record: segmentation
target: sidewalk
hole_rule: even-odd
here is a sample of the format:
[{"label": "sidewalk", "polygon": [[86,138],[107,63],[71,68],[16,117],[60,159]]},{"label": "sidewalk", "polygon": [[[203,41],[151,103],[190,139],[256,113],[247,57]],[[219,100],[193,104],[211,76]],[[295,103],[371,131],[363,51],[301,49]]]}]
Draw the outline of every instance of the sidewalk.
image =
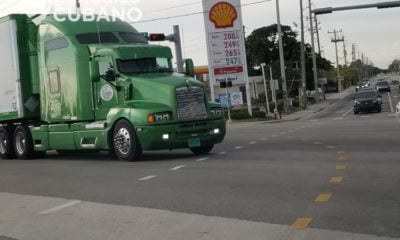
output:
[{"label": "sidewalk", "polygon": [[291,121],[304,120],[308,119],[312,117],[317,113],[321,112],[325,110],[330,106],[334,104],[338,100],[344,99],[347,96],[355,92],[354,87],[351,87],[339,93],[330,93],[326,94],[326,100],[318,103],[317,104],[309,105],[307,109],[306,110],[302,110],[291,114],[285,115],[283,115],[281,120],[276,120],[265,122],[268,123],[275,123]]}]

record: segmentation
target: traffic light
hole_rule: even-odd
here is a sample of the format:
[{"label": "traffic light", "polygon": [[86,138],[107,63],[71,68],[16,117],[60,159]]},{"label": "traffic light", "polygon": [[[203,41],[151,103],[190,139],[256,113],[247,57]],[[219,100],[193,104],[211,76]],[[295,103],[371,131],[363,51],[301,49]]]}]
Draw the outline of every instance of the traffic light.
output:
[{"label": "traffic light", "polygon": [[152,42],[161,41],[165,41],[166,39],[166,38],[165,34],[161,33],[156,33],[154,34],[149,34],[149,41],[154,41]]}]

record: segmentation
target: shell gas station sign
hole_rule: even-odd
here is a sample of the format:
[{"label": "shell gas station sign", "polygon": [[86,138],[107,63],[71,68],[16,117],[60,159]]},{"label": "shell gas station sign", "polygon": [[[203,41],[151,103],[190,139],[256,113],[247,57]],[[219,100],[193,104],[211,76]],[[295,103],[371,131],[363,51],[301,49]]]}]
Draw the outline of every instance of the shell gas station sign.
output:
[{"label": "shell gas station sign", "polygon": [[244,80],[247,82],[247,70],[242,19],[240,0],[227,0],[223,1],[219,0],[203,0],[203,5],[206,33],[208,54],[210,81],[214,84],[218,82],[230,81],[235,82],[235,81]]}]

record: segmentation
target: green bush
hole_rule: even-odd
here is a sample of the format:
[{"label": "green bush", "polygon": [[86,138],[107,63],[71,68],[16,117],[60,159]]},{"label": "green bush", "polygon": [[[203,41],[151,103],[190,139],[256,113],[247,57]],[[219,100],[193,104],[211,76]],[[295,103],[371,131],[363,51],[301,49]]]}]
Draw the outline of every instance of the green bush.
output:
[{"label": "green bush", "polygon": [[266,113],[261,111],[256,111],[254,112],[253,113],[253,118],[265,118],[266,117]]},{"label": "green bush", "polygon": [[397,80],[393,80],[392,82],[391,80],[391,85],[399,85],[400,82]]},{"label": "green bush", "polygon": [[251,119],[251,117],[248,112],[240,112],[234,111],[236,112],[231,112],[231,118],[234,120],[238,120]]}]

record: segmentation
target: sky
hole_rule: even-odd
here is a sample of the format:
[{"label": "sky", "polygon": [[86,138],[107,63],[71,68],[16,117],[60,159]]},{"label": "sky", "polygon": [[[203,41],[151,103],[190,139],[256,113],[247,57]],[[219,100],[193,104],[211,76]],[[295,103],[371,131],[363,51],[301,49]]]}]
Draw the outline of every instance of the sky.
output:
[{"label": "sky", "polygon": [[[352,44],[356,45],[356,55],[363,53],[378,67],[385,68],[395,59],[400,57],[400,32],[398,28],[398,16],[400,16],[400,8],[393,8],[389,9],[368,9],[338,12],[318,17],[321,46],[323,50],[323,55],[332,62],[336,62],[334,45],[331,41],[332,35],[327,31],[342,30],[348,54],[348,61],[351,61]],[[155,19],[201,12],[202,8],[201,0],[80,0],[82,9],[92,9],[96,11],[105,11],[111,13],[113,8],[120,9],[138,8],[142,13],[141,20],[132,24],[139,32],[162,33],[172,34],[173,25],[180,25],[182,33],[184,58],[192,58],[197,66],[207,65],[207,54],[203,15],[199,14],[183,17],[151,21]],[[47,13],[55,9],[66,8],[74,9],[75,0],[0,0],[0,17],[12,13],[25,13],[29,14],[38,13]],[[243,20],[247,35],[258,28],[277,23],[275,0],[260,2],[263,0],[241,0],[242,4],[261,2],[257,4],[242,7]],[[290,26],[299,33],[300,19],[300,5],[299,0],[280,0],[281,23]],[[335,7],[390,1],[391,0],[312,0],[312,8]],[[338,51],[340,64],[344,64],[343,46],[340,42]],[[306,34],[306,43],[311,41],[309,30]],[[304,7],[308,6],[308,0],[304,0]],[[305,19],[306,27],[309,28],[309,21]],[[54,5],[52,9],[48,8],[50,2]],[[308,9],[303,11],[308,17]],[[165,45],[172,45],[168,43],[161,43]]]}]

